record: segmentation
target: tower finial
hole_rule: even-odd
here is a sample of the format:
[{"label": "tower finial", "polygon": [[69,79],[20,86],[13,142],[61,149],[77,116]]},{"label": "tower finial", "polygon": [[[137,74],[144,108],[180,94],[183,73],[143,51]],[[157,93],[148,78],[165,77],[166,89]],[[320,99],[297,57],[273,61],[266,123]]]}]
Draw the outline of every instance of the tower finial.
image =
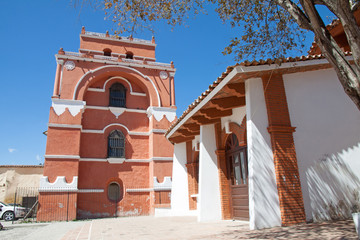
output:
[{"label": "tower finial", "polygon": [[85,34],[85,28],[86,27],[82,26],[81,34]]}]

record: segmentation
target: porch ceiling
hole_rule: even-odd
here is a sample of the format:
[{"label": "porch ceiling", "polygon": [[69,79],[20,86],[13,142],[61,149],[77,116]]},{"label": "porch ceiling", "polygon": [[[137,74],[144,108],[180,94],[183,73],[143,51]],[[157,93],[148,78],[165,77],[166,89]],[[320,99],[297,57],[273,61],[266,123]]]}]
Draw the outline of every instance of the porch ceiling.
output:
[{"label": "porch ceiling", "polygon": [[209,101],[203,106],[193,115],[182,124],[172,136],[168,138],[172,143],[178,143],[188,141],[194,139],[195,136],[200,134],[200,126],[208,124],[218,123],[222,117],[231,116],[233,112],[232,109],[238,107],[245,106],[245,85],[243,81],[239,78],[233,79],[227,84]]}]

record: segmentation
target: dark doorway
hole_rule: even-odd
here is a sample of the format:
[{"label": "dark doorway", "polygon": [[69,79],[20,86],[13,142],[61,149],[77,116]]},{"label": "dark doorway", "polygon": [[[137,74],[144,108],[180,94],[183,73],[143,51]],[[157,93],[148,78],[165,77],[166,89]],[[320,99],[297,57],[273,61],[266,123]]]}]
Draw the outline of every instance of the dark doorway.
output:
[{"label": "dark doorway", "polygon": [[231,134],[228,138],[226,144],[226,153],[227,167],[230,184],[231,202],[232,215],[233,219],[242,220],[249,220],[249,206],[248,183],[248,171],[247,150],[247,146],[240,147],[238,139],[235,134]]}]

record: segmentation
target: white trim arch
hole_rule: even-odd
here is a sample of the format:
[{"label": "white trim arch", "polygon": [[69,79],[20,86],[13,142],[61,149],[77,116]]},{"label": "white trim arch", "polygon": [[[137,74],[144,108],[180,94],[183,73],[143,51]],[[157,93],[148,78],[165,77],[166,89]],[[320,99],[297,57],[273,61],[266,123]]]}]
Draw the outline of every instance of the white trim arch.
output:
[{"label": "white trim arch", "polygon": [[[124,125],[119,123],[114,123],[110,124],[106,126],[101,130],[98,131],[102,131],[100,132],[105,133],[106,129],[112,126],[118,126],[122,127],[126,130],[128,134],[130,133],[129,129]],[[87,130],[83,130],[83,132],[85,131]]]},{"label": "white trim arch", "polygon": [[143,74],[139,71],[133,68],[124,66],[112,65],[106,65],[108,66],[103,66],[89,71],[82,76],[77,83],[74,90],[73,96],[73,100],[77,99],[76,98],[76,94],[78,90],[78,88],[80,84],[87,76],[92,74],[103,69],[108,68],[114,68],[127,69],[132,71],[138,74],[145,79],[149,81],[152,85],[156,93],[158,102],[158,107],[161,107],[161,102],[159,93],[157,88],[153,81],[147,76]]},{"label": "white trim arch", "polygon": [[146,96],[146,93],[136,92],[133,91],[131,83],[125,78],[120,76],[114,76],[116,77],[112,77],[105,81],[105,82],[102,89],[94,88],[88,88],[88,91],[101,92],[105,92],[106,90],[106,86],[111,80],[118,79],[125,81],[129,86],[130,92],[131,95],[142,96]]}]

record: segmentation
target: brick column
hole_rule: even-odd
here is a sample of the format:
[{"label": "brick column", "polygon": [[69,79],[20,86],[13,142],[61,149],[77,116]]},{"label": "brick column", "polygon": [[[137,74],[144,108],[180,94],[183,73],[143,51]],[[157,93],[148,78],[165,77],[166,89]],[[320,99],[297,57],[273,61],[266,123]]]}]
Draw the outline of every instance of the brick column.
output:
[{"label": "brick column", "polygon": [[191,195],[198,194],[198,180],[197,182],[198,168],[199,167],[198,163],[192,163],[186,164],[187,169],[188,173],[188,182],[189,200],[189,209],[192,210],[196,210],[197,208],[197,202],[196,197],[191,197]]},{"label": "brick column", "polygon": [[196,210],[197,208],[197,198],[195,197],[191,197],[191,195],[198,194],[198,180],[199,166],[198,164],[193,157],[192,141],[188,141],[187,143],[186,141],[186,151],[187,163],[185,166],[187,167],[188,185],[189,210]]},{"label": "brick column", "polygon": [[296,130],[291,125],[287,102],[284,84],[282,75],[278,74],[273,74],[271,75],[266,75],[262,77],[269,124],[268,130],[270,134],[274,159],[275,170],[277,186],[279,196],[282,224],[284,226],[305,222],[305,213],[298,167],[297,163],[296,152],[293,137],[293,132]]},{"label": "brick column", "polygon": [[219,177],[220,189],[221,205],[222,215],[222,219],[230,219],[232,218],[232,214],[230,206],[231,206],[230,200],[230,189],[229,180],[227,176],[227,172],[226,159],[225,150],[217,150],[216,153],[218,161],[218,167]]}]

